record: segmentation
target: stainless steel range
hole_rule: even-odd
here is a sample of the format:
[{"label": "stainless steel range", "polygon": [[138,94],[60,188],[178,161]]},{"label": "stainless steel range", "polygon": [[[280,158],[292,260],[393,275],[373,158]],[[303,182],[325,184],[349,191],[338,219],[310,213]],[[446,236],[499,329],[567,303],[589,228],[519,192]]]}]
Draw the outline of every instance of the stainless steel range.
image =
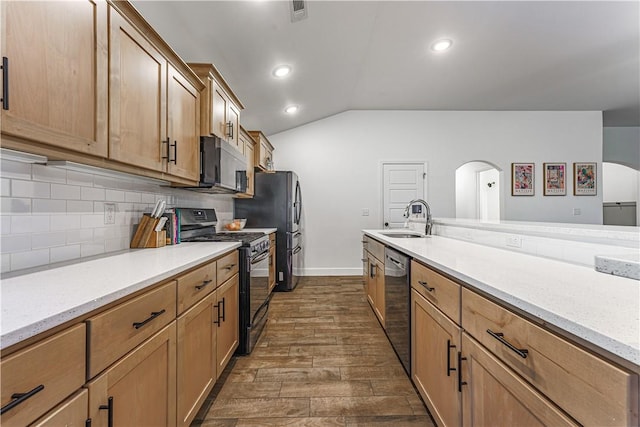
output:
[{"label": "stainless steel range", "polygon": [[238,241],[243,244],[239,249],[239,282],[240,286],[239,305],[239,330],[240,341],[236,353],[242,355],[250,353],[258,339],[267,321],[270,298],[268,275],[270,242],[268,236],[263,233],[255,232],[227,232],[216,233],[217,216],[214,209],[176,208],[180,223],[180,237],[182,242],[213,242]]}]

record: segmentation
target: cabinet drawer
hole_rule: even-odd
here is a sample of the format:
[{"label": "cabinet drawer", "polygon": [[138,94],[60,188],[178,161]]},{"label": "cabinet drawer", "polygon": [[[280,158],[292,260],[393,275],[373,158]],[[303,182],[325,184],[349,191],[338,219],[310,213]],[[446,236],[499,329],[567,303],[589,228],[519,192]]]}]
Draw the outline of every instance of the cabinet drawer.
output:
[{"label": "cabinet drawer", "polygon": [[93,377],[142,342],[176,318],[176,281],[167,284],[121,304],[87,320],[88,334],[88,350],[89,378]]},{"label": "cabinet drawer", "polygon": [[364,248],[380,261],[384,263],[384,245],[381,243],[370,237],[365,235],[363,238],[363,244]]},{"label": "cabinet drawer", "polygon": [[462,325],[465,330],[500,359],[583,425],[596,425],[601,426],[638,424],[638,376],[624,371],[559,337],[548,332],[529,321],[499,306],[471,291],[462,289]]},{"label": "cabinet drawer", "polygon": [[235,250],[230,253],[217,260],[217,281],[218,285],[221,285],[239,271],[239,263],[238,252],[239,251]]},{"label": "cabinet drawer", "polygon": [[411,286],[455,322],[460,325],[460,298],[461,286],[447,278],[412,259],[411,266]]},{"label": "cabinet drawer", "polygon": [[185,311],[217,287],[216,274],[217,266],[216,261],[212,261],[182,276],[177,279],[177,310],[179,314]]},{"label": "cabinet drawer", "polygon": [[[1,389],[1,404],[4,412],[0,418],[0,425],[5,426],[23,426],[29,424],[47,412],[76,390],[81,387],[85,380],[86,342],[85,324],[79,324],[11,355],[3,359],[0,363],[0,370],[2,374]],[[31,396],[20,399],[12,398],[13,394],[31,392]],[[12,401],[16,402],[12,409],[5,409]]]},{"label": "cabinet drawer", "polygon": [[57,427],[61,426],[70,427],[80,427],[85,425],[88,418],[88,389],[82,389],[76,393],[42,418],[29,427]]}]

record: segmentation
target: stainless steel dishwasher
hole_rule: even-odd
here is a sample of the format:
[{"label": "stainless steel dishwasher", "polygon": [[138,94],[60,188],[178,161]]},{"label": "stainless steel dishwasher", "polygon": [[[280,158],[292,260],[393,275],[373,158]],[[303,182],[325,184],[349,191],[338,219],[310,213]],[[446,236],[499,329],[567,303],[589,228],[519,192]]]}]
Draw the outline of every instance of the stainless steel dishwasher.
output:
[{"label": "stainless steel dishwasher", "polygon": [[386,333],[407,374],[410,376],[410,356],[411,352],[410,343],[410,277],[409,273],[410,267],[410,258],[403,254],[385,246],[385,306],[386,316],[385,321]]}]

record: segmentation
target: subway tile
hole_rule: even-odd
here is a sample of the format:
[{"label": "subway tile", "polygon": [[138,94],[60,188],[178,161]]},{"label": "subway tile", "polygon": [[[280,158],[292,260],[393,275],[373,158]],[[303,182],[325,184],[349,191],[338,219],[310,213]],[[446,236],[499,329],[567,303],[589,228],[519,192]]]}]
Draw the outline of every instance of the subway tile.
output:
[{"label": "subway tile", "polygon": [[124,202],[125,200],[125,192],[123,191],[110,189],[106,189],[105,192],[105,200],[111,202]]},{"label": "subway tile", "polygon": [[67,213],[94,213],[94,202],[86,200],[67,200]]},{"label": "subway tile", "polygon": [[90,243],[81,243],[81,257],[86,257],[101,254],[105,252],[104,242],[92,242]]},{"label": "subway tile", "polygon": [[11,254],[11,270],[17,270],[45,265],[49,263],[49,249],[40,249],[31,251]]},{"label": "subway tile", "polygon": [[105,188],[81,187],[81,200],[105,200]]},{"label": "subway tile", "polygon": [[67,184],[71,184],[76,185],[92,187],[93,185],[93,175],[87,173],[74,171],[67,171]]},{"label": "subway tile", "polygon": [[31,164],[13,161],[4,159],[0,159],[0,175],[4,178],[11,178],[29,180],[31,179],[31,170],[32,172]]},{"label": "subway tile", "polygon": [[63,169],[54,167],[47,166],[36,164],[35,163],[32,167],[33,180],[38,181],[42,181],[52,183],[59,183],[64,184],[67,180],[67,171]]},{"label": "subway tile", "polygon": [[11,233],[11,228],[12,216],[6,215],[1,215],[0,218],[0,234],[2,235],[6,235]]},{"label": "subway tile", "polygon": [[32,208],[32,200],[23,198],[11,198],[3,197],[0,201],[0,207],[1,213],[6,214],[11,214],[30,213]]},{"label": "subway tile", "polygon": [[93,229],[89,228],[87,229],[76,229],[67,231],[67,244],[91,242],[93,241]]},{"label": "subway tile", "polygon": [[71,245],[56,247],[50,249],[50,262],[52,263],[65,261],[80,258],[81,253],[80,250],[80,244]]},{"label": "subway tile", "polygon": [[105,252],[113,252],[128,249],[130,245],[130,238],[125,236],[114,238],[109,238],[104,240]]},{"label": "subway tile", "polygon": [[32,199],[33,209],[33,213],[41,213],[45,214],[60,213],[66,213],[66,200],[41,199]]},{"label": "subway tile", "polygon": [[94,201],[93,204],[93,212],[96,213],[104,213],[104,208],[105,210],[104,203],[106,202],[100,201]]},{"label": "subway tile", "polygon": [[31,235],[32,239],[32,249],[36,249],[47,248],[58,246],[62,246],[66,244],[66,232],[62,231],[57,231],[59,232],[43,233],[40,234],[36,233]]},{"label": "subway tile", "polygon": [[[141,202],[144,203],[155,204],[156,202],[156,195],[152,193],[141,193]],[[163,200],[162,198],[159,200]]]},{"label": "subway tile", "polygon": [[81,198],[81,187],[76,185],[56,184],[51,184],[51,198],[55,199],[78,200]]},{"label": "subway tile", "polygon": [[45,215],[46,216],[39,215],[35,216],[27,215],[15,215],[11,217],[11,227],[12,233],[37,233],[48,232],[50,229],[50,217]]},{"label": "subway tile", "polygon": [[86,214],[81,216],[81,228],[93,228],[100,227],[104,226],[104,214]]},{"label": "subway tile", "polygon": [[5,197],[10,197],[11,195],[11,180],[7,178],[2,178],[0,181],[1,185],[0,190],[0,196]]},{"label": "subway tile", "polygon": [[135,203],[141,203],[142,200],[141,193],[135,192],[126,192],[125,195],[125,200],[126,202]]},{"label": "subway tile", "polygon": [[50,231],[65,230],[71,230],[80,228],[80,220],[81,216],[76,214],[70,215],[54,215],[50,217]]},{"label": "subway tile", "polygon": [[11,193],[14,197],[35,198],[49,198],[51,194],[50,184],[41,182],[20,180],[13,179],[11,182]]},{"label": "subway tile", "polygon": [[5,273],[11,271],[11,255],[2,253],[0,255],[0,264],[1,262],[0,271],[1,273]]},{"label": "subway tile", "polygon": [[29,251],[31,248],[31,236],[28,234],[18,234],[14,235],[8,235],[4,237],[0,243],[1,252],[6,253],[12,253],[16,252]]}]

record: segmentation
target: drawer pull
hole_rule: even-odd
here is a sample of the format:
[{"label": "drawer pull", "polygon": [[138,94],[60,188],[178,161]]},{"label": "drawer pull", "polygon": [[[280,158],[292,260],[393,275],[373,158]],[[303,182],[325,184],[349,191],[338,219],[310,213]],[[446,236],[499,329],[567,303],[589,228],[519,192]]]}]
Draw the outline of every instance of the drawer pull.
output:
[{"label": "drawer pull", "polygon": [[429,287],[427,282],[423,281],[418,281],[418,283],[424,287],[427,291],[431,292],[435,290],[435,288],[433,287]]},{"label": "drawer pull", "polygon": [[451,360],[450,356],[452,347],[455,350],[456,346],[452,344],[450,340],[447,340],[447,376],[451,376],[450,375],[452,371],[456,371],[456,368],[452,368],[451,365]]},{"label": "drawer pull", "polygon": [[106,405],[101,405],[99,406],[99,410],[107,410],[108,422],[108,427],[113,427],[113,398],[111,395],[108,399],[108,404]]},{"label": "drawer pull", "polygon": [[503,338],[505,334],[497,332],[499,333],[494,332],[489,329],[487,329],[487,333],[496,339],[520,356],[520,357],[525,358],[527,357],[528,351],[527,349],[519,349],[509,342]]},{"label": "drawer pull", "polygon": [[90,418],[88,418],[85,422],[85,427],[91,427],[92,423],[92,419]]},{"label": "drawer pull", "polygon": [[194,287],[198,290],[200,290],[209,284],[213,282],[213,280],[211,279],[201,282],[203,283]]},{"label": "drawer pull", "polygon": [[466,357],[462,357],[462,353],[458,351],[458,391],[462,393],[462,387],[463,385],[467,385],[467,382],[462,381],[462,367],[461,362],[467,360],[467,358]]},{"label": "drawer pull", "polygon": [[41,384],[29,391],[25,393],[15,393],[11,395],[11,401],[6,405],[0,408],[0,415],[12,409],[44,389],[44,385]]},{"label": "drawer pull", "polygon": [[236,264],[235,263],[231,263],[233,264],[230,264],[224,267],[224,269],[229,270],[233,269],[234,268]]},{"label": "drawer pull", "polygon": [[162,311],[152,312],[150,317],[141,322],[134,322],[133,325],[134,328],[137,329],[141,328],[143,326],[156,318],[167,311],[164,309],[160,310]]}]

